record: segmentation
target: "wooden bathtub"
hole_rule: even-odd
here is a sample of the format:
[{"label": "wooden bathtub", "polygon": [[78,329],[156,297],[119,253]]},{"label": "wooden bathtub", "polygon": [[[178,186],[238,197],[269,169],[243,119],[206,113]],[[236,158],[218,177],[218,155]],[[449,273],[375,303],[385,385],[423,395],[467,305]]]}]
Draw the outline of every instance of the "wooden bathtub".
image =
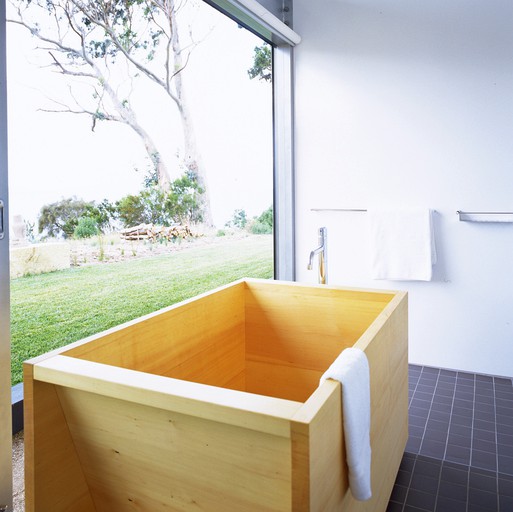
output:
[{"label": "wooden bathtub", "polygon": [[[25,363],[25,429],[26,511],[35,512],[213,511],[217,512],[276,511],[385,511],[407,439],[407,299],[405,293],[370,291],[245,279],[75,343]],[[367,352],[371,374],[372,500],[356,502],[348,489],[341,421],[341,385],[329,379],[319,388],[319,378],[343,349],[353,345]]]}]

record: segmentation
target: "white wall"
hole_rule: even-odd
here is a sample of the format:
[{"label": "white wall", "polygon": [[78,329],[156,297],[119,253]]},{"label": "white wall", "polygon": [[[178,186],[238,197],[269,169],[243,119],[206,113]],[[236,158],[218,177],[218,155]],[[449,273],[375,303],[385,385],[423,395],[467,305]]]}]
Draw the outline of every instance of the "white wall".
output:
[{"label": "white wall", "polygon": [[[315,274],[306,270],[308,253],[317,243],[317,227],[328,226],[330,284],[409,290],[410,307],[410,362],[513,377],[513,224],[482,224],[459,222],[456,210],[513,211],[513,14],[513,3],[509,0],[431,0],[425,3],[408,0],[294,0],[294,29],[304,38],[296,50],[296,117],[298,281],[315,282]],[[311,208],[367,208],[396,206],[418,206],[436,209],[435,221],[438,261],[432,283],[371,280],[366,213],[314,213]]]}]

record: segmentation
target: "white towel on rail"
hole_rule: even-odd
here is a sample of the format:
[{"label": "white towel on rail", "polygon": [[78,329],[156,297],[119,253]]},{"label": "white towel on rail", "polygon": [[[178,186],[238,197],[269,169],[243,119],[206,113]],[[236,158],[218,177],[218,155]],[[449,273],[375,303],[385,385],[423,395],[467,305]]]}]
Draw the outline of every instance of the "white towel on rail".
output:
[{"label": "white towel on rail", "polygon": [[351,492],[355,499],[364,501],[370,499],[372,495],[371,484],[371,457],[370,434],[370,381],[368,360],[364,352],[359,349],[352,347],[344,350],[337,358],[323,375],[320,380],[321,384],[328,378],[341,382],[342,394],[342,402],[343,424],[347,463],[349,472],[348,476]]},{"label": "white towel on rail", "polygon": [[432,211],[428,209],[400,209],[395,210],[369,210],[369,223],[371,243],[372,275],[373,279],[431,281],[433,266],[436,262],[436,254],[432,218]]}]

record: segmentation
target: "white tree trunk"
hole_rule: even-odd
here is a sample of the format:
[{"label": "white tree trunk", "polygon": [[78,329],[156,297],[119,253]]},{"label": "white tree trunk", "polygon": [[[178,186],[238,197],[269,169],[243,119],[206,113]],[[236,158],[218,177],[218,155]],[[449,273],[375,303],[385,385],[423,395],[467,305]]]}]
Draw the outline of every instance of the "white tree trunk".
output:
[{"label": "white tree trunk", "polygon": [[146,130],[139,124],[135,112],[128,106],[120,101],[116,93],[110,85],[110,84],[96,65],[91,64],[99,80],[103,85],[104,90],[106,91],[115,109],[118,113],[122,122],[129,126],[140,138],[143,143],[151,163],[154,168],[157,172],[159,187],[164,191],[168,191],[170,187],[170,179],[167,167],[162,159],[158,150],[153,140]]},{"label": "white tree trunk", "polygon": [[211,208],[210,196],[205,168],[200,155],[195,138],[192,119],[189,110],[184,91],[181,71],[176,73],[176,71],[184,69],[182,54],[176,20],[176,13],[172,2],[170,12],[170,21],[172,29],[172,47],[175,73],[174,80],[177,104],[180,115],[184,140],[184,162],[187,170],[194,174],[197,180],[198,185],[203,191],[200,197],[200,204],[203,215],[203,223],[209,227],[213,227],[213,220]]}]

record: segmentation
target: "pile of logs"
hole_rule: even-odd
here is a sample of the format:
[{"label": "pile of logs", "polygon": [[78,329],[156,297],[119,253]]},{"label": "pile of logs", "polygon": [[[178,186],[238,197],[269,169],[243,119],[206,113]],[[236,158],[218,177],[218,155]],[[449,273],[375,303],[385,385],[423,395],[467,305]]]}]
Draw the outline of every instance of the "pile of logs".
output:
[{"label": "pile of logs", "polygon": [[165,240],[172,241],[179,238],[183,239],[195,236],[188,226],[174,225],[176,226],[161,226],[150,224],[140,224],[140,225],[125,229],[120,232],[120,238],[127,240],[148,240],[152,242]]}]

